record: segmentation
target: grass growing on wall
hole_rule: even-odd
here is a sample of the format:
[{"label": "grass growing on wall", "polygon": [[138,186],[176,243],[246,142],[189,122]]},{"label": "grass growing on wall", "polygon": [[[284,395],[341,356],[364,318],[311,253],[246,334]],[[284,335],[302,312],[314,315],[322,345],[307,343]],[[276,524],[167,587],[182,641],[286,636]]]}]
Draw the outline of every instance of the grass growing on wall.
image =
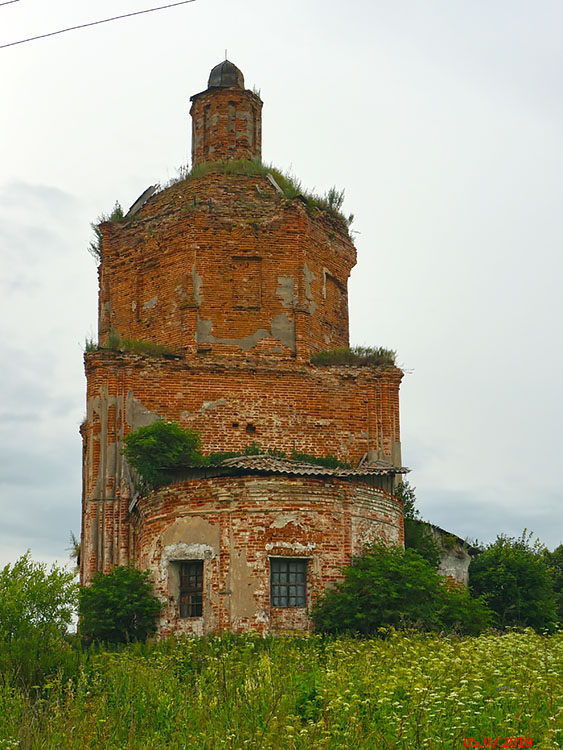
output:
[{"label": "grass growing on wall", "polygon": [[[170,640],[147,646],[132,645],[119,652],[84,652],[73,673],[63,679],[55,675],[27,692],[11,685],[8,680],[0,681],[0,747],[54,750],[129,750],[193,748],[199,750],[315,750],[396,748],[463,749],[465,737],[532,738],[534,748],[553,750],[563,745],[563,633],[543,637],[530,631],[461,639],[388,632],[382,638],[361,640],[348,638],[231,636]],[[512,747],[531,746],[526,742]]]},{"label": "grass growing on wall", "polygon": [[374,366],[383,365],[395,365],[396,357],[396,351],[380,347],[374,347],[356,346],[354,347],[341,347],[316,353],[311,356],[311,362],[316,365],[320,366],[341,365],[350,365],[361,366],[370,365]]},{"label": "grass growing on wall", "polygon": [[117,200],[112,210],[109,214],[101,214],[90,225],[94,235],[88,246],[88,252],[100,263],[102,259],[102,254],[103,234],[98,226],[107,221],[119,223],[125,221],[125,215],[121,206]]},{"label": "grass growing on wall", "polygon": [[353,220],[353,215],[346,217],[341,211],[344,199],[344,190],[339,190],[335,187],[330,188],[323,196],[304,189],[300,180],[288,172],[283,171],[270,164],[264,163],[259,159],[245,160],[235,160],[208,162],[202,162],[191,169],[183,168],[178,169],[178,176],[168,184],[200,178],[211,173],[218,173],[228,175],[268,176],[268,173],[272,176],[286,198],[290,200],[298,196],[303,197],[309,211],[319,210],[327,212],[331,215],[340,219],[347,225],[351,224]]},{"label": "grass growing on wall", "polygon": [[172,348],[165,345],[155,343],[150,341],[140,340],[123,337],[114,329],[111,329],[104,344],[100,345],[92,339],[86,339],[85,346],[85,352],[108,351],[130,352],[140,354],[147,354],[153,356],[173,355],[177,353]]}]

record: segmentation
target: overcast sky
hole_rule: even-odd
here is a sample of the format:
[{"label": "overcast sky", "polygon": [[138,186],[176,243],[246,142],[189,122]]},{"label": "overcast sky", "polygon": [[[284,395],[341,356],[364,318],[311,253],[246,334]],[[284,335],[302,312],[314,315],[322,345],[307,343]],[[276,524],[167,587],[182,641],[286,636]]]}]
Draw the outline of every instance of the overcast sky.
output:
[{"label": "overcast sky", "polygon": [[[97,331],[97,266],[87,251],[91,221],[118,201],[127,209],[148,185],[171,179],[190,156],[189,96],[206,88],[209,70],[226,55],[244,72],[247,88],[258,87],[263,101],[263,158],[297,175],[308,188],[324,192],[333,185],[346,190],[345,213],[354,213],[358,262],[349,283],[351,343],[394,348],[406,373],[401,392],[402,453],[424,517],[456,534],[489,542],[502,532],[513,535],[532,529],[551,549],[562,542],[561,426],[563,422],[562,284],[563,206],[563,4],[558,0],[378,0],[321,1],[197,0],[190,4],[0,50],[1,137],[0,142],[0,281],[2,354],[0,420],[0,564],[13,561],[30,547],[35,559],[66,562],[69,534],[80,532],[81,450],[78,428],[85,412],[84,339]],[[152,6],[150,0],[20,0],[0,7],[0,44]]]}]

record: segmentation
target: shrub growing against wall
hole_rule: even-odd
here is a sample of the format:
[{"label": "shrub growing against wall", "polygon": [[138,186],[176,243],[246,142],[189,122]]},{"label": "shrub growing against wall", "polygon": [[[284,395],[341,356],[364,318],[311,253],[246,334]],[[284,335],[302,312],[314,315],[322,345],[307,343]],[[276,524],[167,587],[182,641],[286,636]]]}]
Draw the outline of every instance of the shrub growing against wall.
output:
[{"label": "shrub growing against wall", "polygon": [[490,621],[490,614],[481,599],[472,599],[467,589],[441,577],[434,567],[413,550],[383,545],[374,545],[361,556],[356,557],[344,571],[344,580],[322,594],[313,607],[312,616],[316,629],[325,633],[358,633],[364,635],[376,634],[379,628],[392,627],[400,629],[413,628],[425,631],[450,631],[477,635]]}]

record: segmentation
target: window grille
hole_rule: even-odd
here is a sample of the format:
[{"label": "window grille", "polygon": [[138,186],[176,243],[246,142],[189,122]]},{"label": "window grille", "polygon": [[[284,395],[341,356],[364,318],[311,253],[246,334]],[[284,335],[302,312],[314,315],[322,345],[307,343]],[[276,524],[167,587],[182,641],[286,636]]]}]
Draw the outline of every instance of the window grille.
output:
[{"label": "window grille", "polygon": [[180,617],[185,618],[202,616],[203,587],[203,561],[200,560],[180,562],[180,586],[179,603]]},{"label": "window grille", "polygon": [[272,607],[306,607],[306,594],[307,560],[294,558],[270,558],[270,590]]}]

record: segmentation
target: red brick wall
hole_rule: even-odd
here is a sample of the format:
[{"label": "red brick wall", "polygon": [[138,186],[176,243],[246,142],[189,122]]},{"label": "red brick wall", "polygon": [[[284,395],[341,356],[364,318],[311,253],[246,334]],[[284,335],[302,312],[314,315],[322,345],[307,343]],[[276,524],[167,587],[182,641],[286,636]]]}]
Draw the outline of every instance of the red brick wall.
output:
[{"label": "red brick wall", "polygon": [[88,497],[113,497],[121,481],[119,442],[129,431],[158,418],[174,420],[201,433],[203,452],[239,450],[255,440],[264,448],[294,449],[321,456],[331,453],[356,465],[368,450],[396,464],[400,462],[399,388],[402,372],[395,367],[318,367],[293,363],[268,364],[261,361],[225,360],[203,356],[194,361],[178,360],[123,353],[99,352],[85,355],[88,384],[86,433],[87,439],[86,492]]},{"label": "red brick wall", "polygon": [[264,448],[294,449],[320,456],[331,453],[356,465],[366,452],[387,459],[396,465],[400,464],[399,387],[402,374],[397,368],[316,367],[289,361],[277,364],[251,359],[221,359],[206,355],[193,360],[171,359],[123,353],[99,352],[85,355],[87,382],[87,419],[82,430],[84,442],[84,515],[89,532],[83,535],[83,574],[86,581],[96,569],[106,570],[128,559],[127,508],[131,498],[131,486],[120,450],[123,437],[131,430],[162,417],[200,431],[204,452],[241,449],[255,440]]},{"label": "red brick wall", "polygon": [[279,195],[265,177],[210,173],[204,177],[180,182],[152,198],[131,221],[102,224],[103,244],[100,278],[99,339],[105,341],[111,326],[125,337],[167,345],[188,356],[202,350],[234,356],[247,354],[308,361],[312,352],[348,345],[347,281],[357,256],[344,223],[322,212],[312,217],[300,199],[289,201]]},{"label": "red brick wall", "polygon": [[209,89],[192,97],[193,103],[190,112],[192,119],[192,164],[196,165],[204,161],[213,161],[239,159],[261,159],[261,119],[262,101],[253,91],[236,88],[221,89]]},{"label": "red brick wall", "polygon": [[[132,516],[134,547],[133,558],[137,567],[151,570],[156,592],[167,604],[160,623],[161,632],[178,631],[202,633],[220,629],[244,630],[250,628],[258,630],[311,627],[305,608],[273,608],[270,601],[269,557],[289,557],[308,558],[307,583],[307,607],[311,606],[314,594],[341,577],[339,567],[348,563],[351,554],[359,553],[365,545],[377,539],[402,544],[402,505],[388,494],[355,481],[301,477],[245,476],[196,479],[166,488],[138,502]],[[182,559],[204,559],[204,605],[202,618],[178,618],[178,594],[170,575],[171,564]]]}]

